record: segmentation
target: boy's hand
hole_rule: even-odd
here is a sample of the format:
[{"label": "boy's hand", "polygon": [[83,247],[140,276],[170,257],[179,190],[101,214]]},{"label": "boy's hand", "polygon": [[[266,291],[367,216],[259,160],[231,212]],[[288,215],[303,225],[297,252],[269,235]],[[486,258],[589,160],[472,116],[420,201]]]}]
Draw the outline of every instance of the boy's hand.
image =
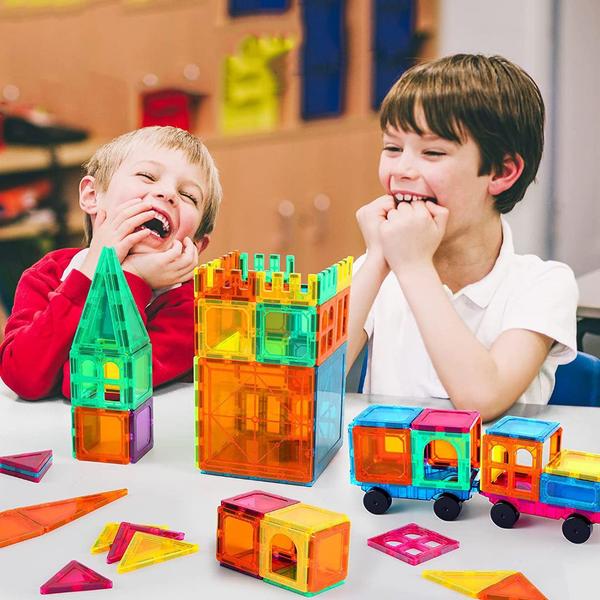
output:
[{"label": "boy's hand", "polygon": [[198,263],[198,250],[190,238],[185,237],[183,244],[177,239],[171,248],[167,251],[128,255],[122,264],[124,270],[141,277],[153,289],[168,287],[192,279],[194,270]]},{"label": "boy's hand", "polygon": [[91,279],[96,268],[98,260],[102,250],[105,246],[113,246],[121,264],[133,246],[142,241],[152,232],[145,228],[136,231],[137,228],[154,217],[155,213],[151,208],[150,203],[137,198],[111,207],[106,211],[99,209],[94,221],[92,238],[87,256],[79,270]]},{"label": "boy's hand", "polygon": [[356,212],[356,216],[367,250],[370,259],[377,259],[385,262],[384,254],[380,232],[380,227],[386,220],[388,213],[395,208],[395,203],[394,198],[390,195],[384,195],[362,207]]},{"label": "boy's hand", "polygon": [[447,208],[439,206],[430,201],[415,201],[411,202],[399,202],[397,209],[388,211],[386,221],[380,225],[380,232],[384,255],[391,269],[397,274],[403,270],[424,265],[432,264],[433,257],[443,238],[445,232],[449,212]]}]

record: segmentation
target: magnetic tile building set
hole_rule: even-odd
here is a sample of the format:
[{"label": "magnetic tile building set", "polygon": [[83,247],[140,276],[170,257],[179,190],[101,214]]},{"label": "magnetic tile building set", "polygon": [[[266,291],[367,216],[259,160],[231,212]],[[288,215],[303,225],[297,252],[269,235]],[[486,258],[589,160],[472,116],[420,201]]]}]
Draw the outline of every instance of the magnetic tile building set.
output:
[{"label": "magnetic tile building set", "polygon": [[301,503],[295,500],[261,491],[252,491],[222,501],[218,509],[217,549],[216,556],[221,565],[264,580],[274,585],[297,592],[306,596],[311,596],[343,584],[347,574],[350,534],[350,523],[346,515]]},{"label": "magnetic tile building set", "polygon": [[113,248],[104,248],[100,258],[74,339],[70,354],[73,456],[80,460],[126,464],[136,462],[153,447],[152,358],[150,340],[115,252]]},{"label": "magnetic tile building set", "polygon": [[348,311],[352,264],[351,256],[316,274],[309,274],[307,283],[302,283],[300,274],[294,272],[294,256],[287,256],[282,271],[279,255],[270,255],[267,266],[263,254],[255,254],[251,270],[246,253],[233,252],[197,269],[195,275],[196,355],[194,365],[196,405],[196,462],[202,472],[307,485],[313,484],[342,444],[343,405]]}]

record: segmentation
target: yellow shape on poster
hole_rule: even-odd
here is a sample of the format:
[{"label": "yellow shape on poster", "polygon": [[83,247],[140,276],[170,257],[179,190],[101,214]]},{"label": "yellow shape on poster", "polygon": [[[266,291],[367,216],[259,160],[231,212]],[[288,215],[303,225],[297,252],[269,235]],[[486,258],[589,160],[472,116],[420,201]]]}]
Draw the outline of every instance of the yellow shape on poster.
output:
[{"label": "yellow shape on poster", "polygon": [[119,563],[117,570],[120,573],[124,573],[183,556],[194,553],[198,551],[198,545],[186,542],[141,532],[136,532],[133,536],[124,555]]},{"label": "yellow shape on poster", "polygon": [[271,130],[276,127],[279,115],[279,98],[282,85],[279,77],[273,69],[273,61],[290,51],[294,45],[293,39],[287,37],[249,36],[242,41],[238,54],[226,57],[224,64],[224,95],[221,113],[221,124],[223,132],[232,134]]},{"label": "yellow shape on poster", "polygon": [[452,571],[424,570],[421,575],[427,579],[466,595],[474,598],[478,598],[479,594],[485,589],[503,580],[517,571]]}]

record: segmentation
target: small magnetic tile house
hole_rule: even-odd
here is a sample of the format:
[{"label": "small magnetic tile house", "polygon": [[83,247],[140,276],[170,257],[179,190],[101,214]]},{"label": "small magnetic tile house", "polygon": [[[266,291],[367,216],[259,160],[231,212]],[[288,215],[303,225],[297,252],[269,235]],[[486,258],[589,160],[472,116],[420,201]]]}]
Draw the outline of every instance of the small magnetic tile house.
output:
[{"label": "small magnetic tile house", "polygon": [[316,274],[309,274],[307,284],[301,283],[301,275],[294,272],[294,256],[287,256],[283,272],[279,255],[270,255],[268,267],[262,254],[254,255],[254,269],[249,268],[247,253],[233,252],[197,269],[195,275],[196,352],[194,373],[196,401],[196,463],[203,472],[308,485],[313,484],[342,444],[343,405],[348,311],[352,261],[351,256]]},{"label": "small magnetic tile house", "polygon": [[295,500],[260,491],[252,491],[222,501],[218,509],[217,559],[222,565],[264,580],[272,584],[310,596],[342,584],[347,574],[349,546],[350,522],[345,515],[301,503]]},{"label": "small magnetic tile house", "polygon": [[75,458],[88,461],[122,463],[136,463],[153,445],[152,360],[150,339],[113,248],[103,248],[70,353],[73,451]]}]

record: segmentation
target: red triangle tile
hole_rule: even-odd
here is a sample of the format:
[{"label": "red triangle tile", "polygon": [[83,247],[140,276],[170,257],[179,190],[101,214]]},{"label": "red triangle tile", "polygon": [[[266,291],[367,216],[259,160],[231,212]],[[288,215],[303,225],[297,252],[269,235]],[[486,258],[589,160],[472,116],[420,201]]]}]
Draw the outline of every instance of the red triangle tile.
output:
[{"label": "red triangle tile", "polygon": [[112,581],[103,576],[86,566],[73,559],[40,587],[40,594],[47,594],[105,589],[112,588]]},{"label": "red triangle tile", "polygon": [[52,456],[52,449],[43,451],[4,456],[0,456],[0,464],[4,464],[14,468],[37,473]]},{"label": "red triangle tile", "polygon": [[507,577],[501,581],[483,590],[478,597],[481,600],[548,600],[522,573],[518,572]]}]

